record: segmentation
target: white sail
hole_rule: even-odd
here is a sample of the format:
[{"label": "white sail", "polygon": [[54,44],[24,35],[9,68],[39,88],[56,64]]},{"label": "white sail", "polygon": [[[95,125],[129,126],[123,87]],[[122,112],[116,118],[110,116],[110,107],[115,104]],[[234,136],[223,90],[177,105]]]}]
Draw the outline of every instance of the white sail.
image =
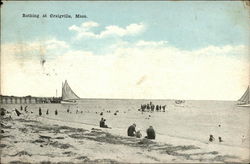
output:
[{"label": "white sail", "polygon": [[73,100],[80,99],[73,91],[70,87],[68,83],[67,82],[66,80],[64,84],[63,83],[62,92],[62,100]]},{"label": "white sail", "polygon": [[250,94],[249,85],[247,89],[245,92],[242,96],[238,101],[241,103],[239,104],[250,104],[250,95],[249,97]]}]

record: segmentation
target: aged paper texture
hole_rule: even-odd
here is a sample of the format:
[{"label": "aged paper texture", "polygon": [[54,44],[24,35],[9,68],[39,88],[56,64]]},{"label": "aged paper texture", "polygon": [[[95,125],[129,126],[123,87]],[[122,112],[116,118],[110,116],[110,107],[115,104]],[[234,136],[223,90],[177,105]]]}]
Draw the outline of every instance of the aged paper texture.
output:
[{"label": "aged paper texture", "polygon": [[0,147],[1,163],[141,163],[221,163],[232,162],[249,163],[250,112],[249,79],[249,28],[249,1],[83,1],[3,1],[1,8],[1,77],[0,93],[1,119]]}]

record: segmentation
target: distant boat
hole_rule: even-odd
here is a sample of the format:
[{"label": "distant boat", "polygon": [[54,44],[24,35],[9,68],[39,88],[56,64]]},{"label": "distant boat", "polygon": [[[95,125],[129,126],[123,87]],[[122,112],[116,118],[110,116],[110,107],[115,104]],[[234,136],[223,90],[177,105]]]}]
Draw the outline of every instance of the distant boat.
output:
[{"label": "distant boat", "polygon": [[61,103],[64,104],[77,104],[77,101],[75,101],[81,98],[77,96],[70,87],[68,83],[67,84],[67,80],[66,79],[64,84],[62,84],[62,99]]},{"label": "distant boat", "polygon": [[237,106],[244,107],[250,107],[250,98],[249,93],[250,95],[249,85],[247,89],[245,92],[242,97],[238,100],[238,102]]},{"label": "distant boat", "polygon": [[175,106],[178,107],[184,107],[185,106],[184,103],[185,105],[185,100],[175,100]]},{"label": "distant boat", "polygon": [[175,100],[176,105],[177,104],[181,104],[185,103],[185,100]]}]

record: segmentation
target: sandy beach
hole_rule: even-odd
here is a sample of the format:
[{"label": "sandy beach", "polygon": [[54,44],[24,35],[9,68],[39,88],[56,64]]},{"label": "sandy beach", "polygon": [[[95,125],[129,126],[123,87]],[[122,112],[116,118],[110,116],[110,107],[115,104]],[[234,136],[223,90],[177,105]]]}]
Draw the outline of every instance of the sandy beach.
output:
[{"label": "sandy beach", "polygon": [[86,1],[79,0],[73,1],[32,1],[2,0],[1,5],[0,106],[0,164],[45,164],[56,163],[60,164],[75,163],[212,163],[250,163],[250,55],[249,18],[250,0],[232,1],[131,1],[102,0]]},{"label": "sandy beach", "polygon": [[187,138],[168,135],[157,134],[156,140],[151,140],[140,138],[126,137],[126,129],[114,128],[110,129],[106,129],[98,127],[98,119],[96,125],[89,124],[75,121],[65,121],[53,116],[53,119],[45,115],[39,116],[36,111],[39,110],[35,108],[33,113],[24,112],[18,117],[13,110],[13,106],[8,108],[4,107],[10,112],[1,118],[1,163],[65,163],[97,162],[114,163],[166,163],[195,162],[208,163],[242,162],[249,163],[249,147],[233,145],[223,144],[216,142],[211,143],[197,140],[191,140]]}]

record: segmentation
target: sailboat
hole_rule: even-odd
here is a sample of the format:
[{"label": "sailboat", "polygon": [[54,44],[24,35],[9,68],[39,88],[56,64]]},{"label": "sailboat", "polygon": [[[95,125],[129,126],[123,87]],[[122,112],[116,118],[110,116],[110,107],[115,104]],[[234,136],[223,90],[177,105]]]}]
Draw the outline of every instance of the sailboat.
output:
[{"label": "sailboat", "polygon": [[175,106],[178,107],[184,107],[185,105],[185,100],[175,100]]},{"label": "sailboat", "polygon": [[62,98],[61,103],[64,104],[77,104],[77,101],[75,101],[81,98],[77,96],[70,87],[68,83],[67,84],[67,80],[66,79],[64,84],[62,84]]},{"label": "sailboat", "polygon": [[249,85],[247,89],[245,92],[242,97],[238,100],[238,102],[237,106],[244,107],[250,107],[250,95],[249,97],[250,92]]}]

